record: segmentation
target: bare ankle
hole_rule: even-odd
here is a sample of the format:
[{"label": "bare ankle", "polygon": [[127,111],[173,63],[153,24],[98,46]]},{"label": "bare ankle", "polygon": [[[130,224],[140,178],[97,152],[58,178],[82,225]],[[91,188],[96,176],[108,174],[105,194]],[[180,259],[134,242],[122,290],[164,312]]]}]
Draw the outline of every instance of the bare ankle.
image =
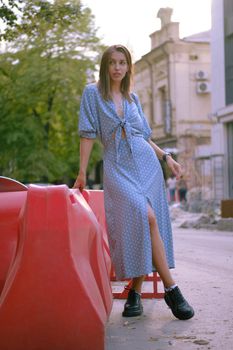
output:
[{"label": "bare ankle", "polygon": [[145,276],[141,276],[133,278],[132,283],[132,287],[130,287],[136,291],[136,292],[141,293],[142,286]]}]

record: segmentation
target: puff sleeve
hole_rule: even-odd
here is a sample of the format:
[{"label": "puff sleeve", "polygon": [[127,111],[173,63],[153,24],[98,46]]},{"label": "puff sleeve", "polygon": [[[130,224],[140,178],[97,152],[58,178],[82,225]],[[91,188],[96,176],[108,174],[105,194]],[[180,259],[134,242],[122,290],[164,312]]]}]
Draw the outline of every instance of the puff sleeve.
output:
[{"label": "puff sleeve", "polygon": [[137,107],[143,123],[143,135],[146,140],[149,140],[152,134],[152,131],[146,118],[142,109],[141,104],[138,97],[135,93],[131,94],[133,95],[134,102],[135,102]]},{"label": "puff sleeve", "polygon": [[95,97],[93,89],[89,86],[87,85],[84,90],[82,96],[81,100],[79,118],[78,129],[78,133],[80,137],[89,138],[93,139],[97,137],[97,120],[95,108],[95,100],[94,102]]}]

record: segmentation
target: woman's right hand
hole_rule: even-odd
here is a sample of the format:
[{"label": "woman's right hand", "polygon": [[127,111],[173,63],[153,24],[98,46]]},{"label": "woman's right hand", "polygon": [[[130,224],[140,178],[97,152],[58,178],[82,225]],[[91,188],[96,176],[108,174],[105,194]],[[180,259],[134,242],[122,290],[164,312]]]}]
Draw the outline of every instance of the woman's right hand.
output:
[{"label": "woman's right hand", "polygon": [[73,186],[74,189],[79,189],[81,191],[85,188],[86,184],[86,175],[82,173],[79,173],[75,182]]}]

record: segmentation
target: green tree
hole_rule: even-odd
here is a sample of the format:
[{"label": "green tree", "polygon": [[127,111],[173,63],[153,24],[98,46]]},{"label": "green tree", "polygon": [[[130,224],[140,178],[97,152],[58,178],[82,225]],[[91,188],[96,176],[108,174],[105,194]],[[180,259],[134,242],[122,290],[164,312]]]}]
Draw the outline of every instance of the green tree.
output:
[{"label": "green tree", "polygon": [[[19,25],[7,27],[5,34],[7,38],[14,38],[12,42],[8,44],[8,51],[1,55],[0,70],[1,77],[0,82],[0,169],[3,174],[25,182],[43,181],[56,182],[65,182],[69,184],[70,180],[75,178],[78,168],[79,156],[78,152],[79,140],[77,133],[78,113],[81,93],[87,81],[92,80],[98,62],[99,54],[103,47],[96,35],[93,19],[90,9],[83,7],[80,1],[75,0],[69,1],[62,0],[58,1],[26,1]],[[90,163],[90,169],[101,159],[101,148],[97,142]]]},{"label": "green tree", "polygon": [[[16,12],[14,11],[17,10],[18,12],[18,14],[21,10],[21,6],[20,5],[22,4],[23,0],[16,0],[18,1],[12,0],[0,0],[0,23],[5,23],[8,27],[12,27],[16,24],[17,18]],[[5,36],[1,33],[5,31],[0,29],[0,38],[4,37]]]}]

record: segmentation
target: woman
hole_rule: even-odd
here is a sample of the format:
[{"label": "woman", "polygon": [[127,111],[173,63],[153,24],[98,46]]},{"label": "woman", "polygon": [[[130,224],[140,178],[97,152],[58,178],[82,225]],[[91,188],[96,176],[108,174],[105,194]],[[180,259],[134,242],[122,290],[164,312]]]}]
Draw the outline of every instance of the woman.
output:
[{"label": "woman", "polygon": [[184,298],[172,277],[169,268],[174,267],[171,227],[162,170],[158,159],[163,159],[177,178],[181,175],[181,166],[161,149],[150,139],[151,130],[145,118],[137,95],[130,92],[132,73],[132,63],[131,56],[127,48],[121,45],[115,45],[108,48],[103,54],[101,61],[98,84],[88,84],[84,90],[81,102],[79,123],[80,147],[80,168],[74,187],[82,190],[86,184],[86,170],[95,137],[99,137],[104,147],[104,194],[106,218],[111,255],[117,279],[132,278],[132,287],[129,292],[127,300],[124,307],[123,316],[129,317],[141,315],[143,309],[140,296],[144,276],[152,272],[154,265],[160,276],[165,288],[165,300],[175,316],[180,319],[190,319],[194,314],[193,309]]}]

